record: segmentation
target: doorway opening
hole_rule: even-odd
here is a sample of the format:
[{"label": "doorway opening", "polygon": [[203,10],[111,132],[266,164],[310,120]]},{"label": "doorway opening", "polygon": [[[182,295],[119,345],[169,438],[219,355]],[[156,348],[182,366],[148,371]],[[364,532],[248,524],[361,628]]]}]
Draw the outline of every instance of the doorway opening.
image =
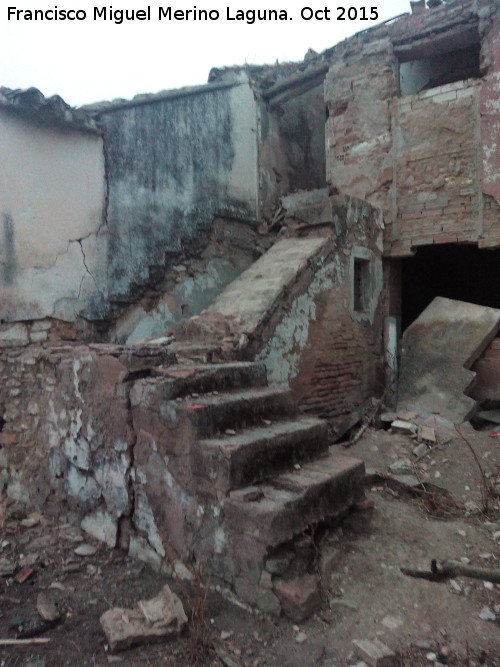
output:
[{"label": "doorway opening", "polygon": [[403,332],[414,321],[436,296],[459,300],[500,309],[500,250],[479,250],[476,245],[444,244],[420,247],[413,258],[404,258],[401,262],[401,319]]}]

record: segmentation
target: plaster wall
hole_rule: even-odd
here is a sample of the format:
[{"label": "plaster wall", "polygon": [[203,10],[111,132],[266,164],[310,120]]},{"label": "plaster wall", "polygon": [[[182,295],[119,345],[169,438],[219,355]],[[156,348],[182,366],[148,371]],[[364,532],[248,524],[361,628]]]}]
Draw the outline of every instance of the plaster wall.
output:
[{"label": "plaster wall", "polygon": [[257,110],[252,90],[245,80],[230,84],[208,85],[192,94],[183,91],[141,103],[131,103],[106,110],[100,116],[104,125],[108,167],[109,201],[108,219],[110,228],[108,293],[113,301],[130,301],[136,288],[146,285],[155,269],[161,269],[185,251],[194,251],[201,246],[217,215],[240,220],[256,221],[259,215],[257,159]]},{"label": "plaster wall", "polygon": [[5,111],[0,111],[0,319],[6,322],[39,319],[50,317],[72,322],[80,315],[97,318],[106,310],[106,239],[103,232],[105,195],[103,141],[99,134],[62,128],[37,126]]}]

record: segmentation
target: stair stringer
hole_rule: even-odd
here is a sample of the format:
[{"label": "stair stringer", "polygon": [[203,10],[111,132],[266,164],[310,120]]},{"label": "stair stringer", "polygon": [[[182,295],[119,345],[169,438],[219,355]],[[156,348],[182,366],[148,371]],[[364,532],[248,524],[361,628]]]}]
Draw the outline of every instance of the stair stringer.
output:
[{"label": "stair stringer", "polygon": [[[234,590],[241,600],[266,612],[278,614],[284,611],[293,618],[306,617],[321,603],[321,554],[313,540],[317,525],[334,527],[363,494],[363,462],[332,454],[328,448],[326,428],[321,421],[299,416],[288,390],[268,388],[262,365],[234,363],[180,368],[157,369],[156,376],[137,381],[131,393],[131,406],[136,439],[133,526],[165,565],[181,571],[198,566],[211,578]],[[290,591],[307,583],[307,600],[290,601]],[[283,552],[291,554],[285,566],[276,567],[276,558]],[[214,461],[207,457],[207,442],[218,453]],[[226,434],[228,424],[233,424],[236,435]],[[224,457],[234,464],[223,467]],[[263,465],[253,463],[261,457]]]}]

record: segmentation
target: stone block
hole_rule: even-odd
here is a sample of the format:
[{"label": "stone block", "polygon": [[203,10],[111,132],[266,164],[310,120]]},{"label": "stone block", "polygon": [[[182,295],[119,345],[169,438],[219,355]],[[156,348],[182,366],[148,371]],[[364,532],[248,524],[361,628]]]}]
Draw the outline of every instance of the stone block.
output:
[{"label": "stone block", "polygon": [[100,618],[101,624],[112,652],[121,651],[134,645],[157,639],[173,638],[179,636],[187,621],[182,603],[166,584],[157,596],[151,599],[139,601],[137,608],[132,609],[114,608],[107,611]]},{"label": "stone block", "polygon": [[339,563],[341,556],[341,552],[340,548],[333,546],[322,546],[319,566],[322,585],[328,587],[333,573],[336,569]]},{"label": "stone block", "polygon": [[266,559],[265,570],[273,574],[284,574],[294,557],[294,553],[291,548],[281,547]]},{"label": "stone block", "polygon": [[35,332],[32,331],[29,338],[31,343],[36,343],[46,341],[48,338],[48,333],[47,331],[43,331]]},{"label": "stone block", "polygon": [[150,546],[144,538],[135,535],[131,535],[129,545],[129,556],[133,559],[137,559],[150,565],[155,571],[159,572],[162,568],[162,559],[158,553]]},{"label": "stone block", "polygon": [[364,639],[360,640],[357,639],[352,641],[356,648],[357,652],[364,661],[371,667],[395,667],[399,664],[395,653],[378,639],[372,640],[374,641]]},{"label": "stone block", "polygon": [[264,559],[266,551],[266,545],[260,542],[249,535],[233,533],[230,538],[230,547],[233,561],[236,571],[256,583],[259,581],[263,567]]},{"label": "stone block", "polygon": [[500,329],[500,310],[437,296],[431,303],[406,330],[403,337],[398,410],[405,409],[429,412],[437,412],[450,421],[461,423],[472,415],[476,407],[475,401],[464,394],[471,386],[476,375],[469,368],[491,342]]},{"label": "stone block", "polygon": [[237,489],[230,492],[230,498],[238,502],[246,503],[255,501],[260,500],[263,496],[263,491],[258,487],[253,486],[242,489]]},{"label": "stone block", "polygon": [[238,577],[235,582],[235,591],[238,597],[242,599],[243,601],[255,606],[263,612],[278,615],[281,613],[281,606],[278,598],[273,591],[263,587],[258,584],[254,583],[243,577]]},{"label": "stone block", "polygon": [[26,346],[29,342],[28,332],[26,326],[18,323],[0,332],[0,348],[14,346]]},{"label": "stone block", "polygon": [[88,515],[81,521],[81,528],[90,535],[98,540],[106,543],[110,548],[114,548],[116,545],[118,528],[117,521],[108,513],[102,510],[99,510],[94,513]]},{"label": "stone block", "polygon": [[283,613],[296,622],[300,622],[308,618],[318,609],[321,604],[320,588],[318,579],[314,575],[304,574],[292,579],[288,580],[277,578],[273,581],[274,591],[276,595],[281,603]]},{"label": "stone block", "polygon": [[34,322],[31,325],[31,332],[37,332],[46,331],[50,330],[52,325],[50,321],[39,320]]}]

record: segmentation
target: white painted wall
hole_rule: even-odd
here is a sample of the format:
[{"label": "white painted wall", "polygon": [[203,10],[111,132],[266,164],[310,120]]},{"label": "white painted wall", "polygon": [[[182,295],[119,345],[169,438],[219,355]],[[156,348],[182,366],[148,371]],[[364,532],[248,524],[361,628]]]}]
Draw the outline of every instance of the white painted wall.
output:
[{"label": "white painted wall", "polygon": [[18,320],[51,317],[73,322],[81,311],[94,316],[101,307],[106,294],[106,240],[99,232],[104,220],[105,187],[103,142],[100,135],[61,127],[43,127],[0,109],[0,319],[9,322]]}]

